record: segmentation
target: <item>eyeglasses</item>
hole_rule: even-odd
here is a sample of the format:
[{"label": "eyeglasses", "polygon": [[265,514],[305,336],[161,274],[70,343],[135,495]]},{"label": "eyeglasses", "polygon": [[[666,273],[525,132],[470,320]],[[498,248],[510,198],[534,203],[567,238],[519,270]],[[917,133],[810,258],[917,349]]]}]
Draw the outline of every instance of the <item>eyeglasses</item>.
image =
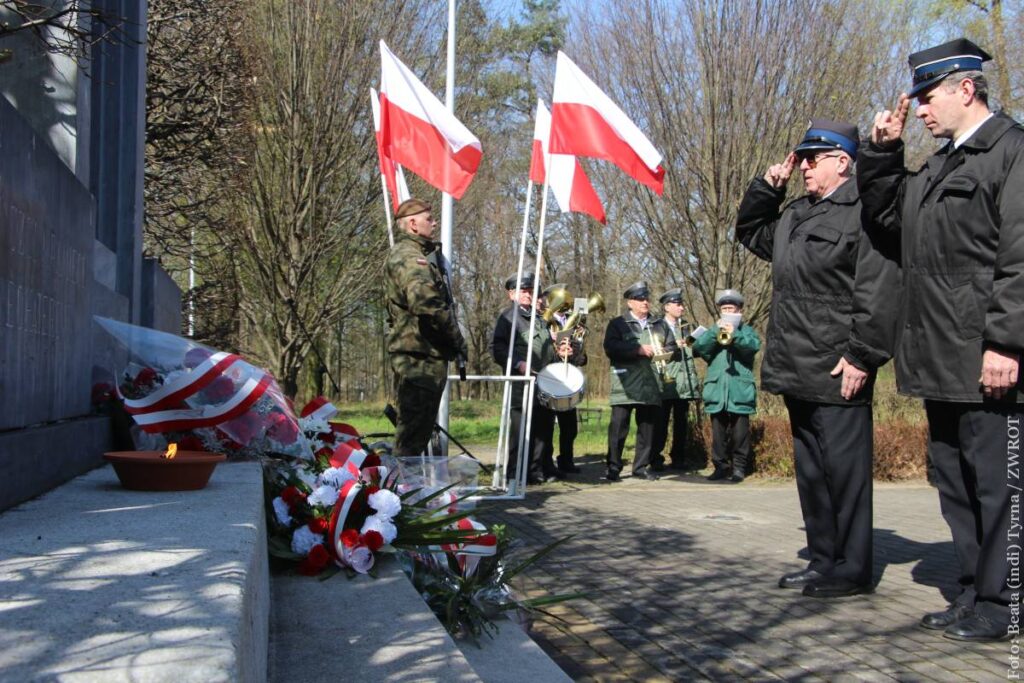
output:
[{"label": "eyeglasses", "polygon": [[831,158],[839,158],[841,154],[810,154],[806,155],[801,155],[797,158],[802,162],[806,161],[810,169],[815,169],[819,162],[824,159]]}]

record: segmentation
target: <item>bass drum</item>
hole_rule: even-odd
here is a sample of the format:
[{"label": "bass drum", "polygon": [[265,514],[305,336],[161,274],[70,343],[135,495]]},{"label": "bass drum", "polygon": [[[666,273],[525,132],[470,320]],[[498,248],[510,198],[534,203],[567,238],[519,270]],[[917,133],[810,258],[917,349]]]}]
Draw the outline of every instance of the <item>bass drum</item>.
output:
[{"label": "bass drum", "polygon": [[582,398],[585,387],[585,378],[583,372],[576,366],[560,362],[556,362],[548,365],[539,372],[536,378],[536,393],[538,402],[543,406],[555,412],[563,412],[575,408]]}]

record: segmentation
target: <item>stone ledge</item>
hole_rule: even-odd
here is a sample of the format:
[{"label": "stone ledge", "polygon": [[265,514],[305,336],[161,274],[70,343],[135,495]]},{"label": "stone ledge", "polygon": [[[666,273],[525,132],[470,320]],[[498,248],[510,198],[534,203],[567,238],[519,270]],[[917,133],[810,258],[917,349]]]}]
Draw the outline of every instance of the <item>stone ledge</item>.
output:
[{"label": "stone ledge", "polygon": [[261,468],[256,462],[219,465],[206,490],[180,493],[133,492],[121,488],[109,466],[88,473],[39,498],[0,514],[0,681],[263,681],[266,677],[269,598]]},{"label": "stone ledge", "polygon": [[110,450],[111,425],[109,416],[89,416],[76,419],[8,431],[0,433],[0,512],[37,496],[62,484],[72,478],[102,465],[102,452]]}]

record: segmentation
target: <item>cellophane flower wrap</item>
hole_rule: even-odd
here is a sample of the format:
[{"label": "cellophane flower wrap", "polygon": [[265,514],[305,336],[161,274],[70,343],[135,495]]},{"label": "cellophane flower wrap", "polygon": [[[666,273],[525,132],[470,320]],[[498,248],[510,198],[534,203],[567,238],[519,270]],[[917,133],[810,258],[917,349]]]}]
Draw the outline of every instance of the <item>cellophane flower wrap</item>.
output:
[{"label": "cellophane flower wrap", "polygon": [[122,367],[113,369],[114,387],[98,383],[93,390],[94,397],[116,397],[136,424],[131,434],[137,448],[160,449],[174,441],[181,450],[201,450],[224,453],[233,457],[258,457],[267,453],[277,453],[300,458],[311,458],[310,450],[289,402],[270,373],[248,362],[239,355],[217,350],[179,336],[96,316],[97,323],[117,340],[125,350]]}]

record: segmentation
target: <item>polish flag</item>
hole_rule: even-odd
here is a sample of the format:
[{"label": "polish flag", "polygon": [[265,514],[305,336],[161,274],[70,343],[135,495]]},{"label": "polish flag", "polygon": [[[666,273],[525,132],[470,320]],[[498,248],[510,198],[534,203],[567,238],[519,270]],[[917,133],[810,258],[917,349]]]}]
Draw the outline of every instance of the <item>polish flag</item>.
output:
[{"label": "polish flag", "polygon": [[479,165],[482,153],[480,142],[416,77],[381,41],[382,74],[380,99],[381,119],[381,146],[389,158],[418,174],[431,185],[459,200],[472,180]]},{"label": "polish flag", "polygon": [[588,214],[603,225],[606,221],[605,213],[600,199],[586,175],[579,161],[573,155],[555,154],[548,154],[548,141],[551,125],[551,115],[542,100],[538,100],[535,128],[533,137],[530,170],[530,181],[543,185],[545,178],[545,160],[550,171],[548,183],[562,212],[578,212]]},{"label": "polish flag", "polygon": [[661,165],[662,157],[645,135],[611,99],[560,50],[557,57],[553,99],[550,150],[553,154],[570,154],[575,156],[600,158],[612,162],[637,181],[652,188],[659,195],[663,193],[665,171]]},{"label": "polish flag", "polygon": [[382,144],[380,117],[380,98],[375,89],[371,88],[371,101],[380,172],[385,182],[392,199],[392,206],[396,207],[410,197],[402,166],[395,163],[386,153]]}]

